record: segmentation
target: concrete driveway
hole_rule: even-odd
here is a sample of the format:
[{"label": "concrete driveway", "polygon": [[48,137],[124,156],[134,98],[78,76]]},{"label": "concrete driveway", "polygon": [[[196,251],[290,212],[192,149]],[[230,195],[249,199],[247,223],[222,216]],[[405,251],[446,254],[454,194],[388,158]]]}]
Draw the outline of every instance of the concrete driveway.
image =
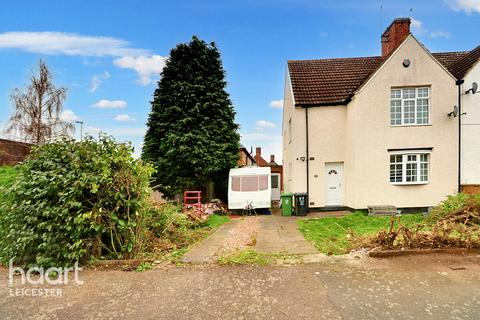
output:
[{"label": "concrete driveway", "polygon": [[254,267],[250,266],[224,267],[212,265],[200,265],[184,267],[169,267],[150,270],[142,273],[114,271],[84,271],[79,275],[84,285],[62,285],[62,297],[10,297],[5,268],[0,271],[0,319],[310,319],[477,319],[480,312],[480,257],[473,255],[458,256],[428,255],[377,260],[369,259],[332,259],[323,263],[307,264],[285,267]]},{"label": "concrete driveway", "polygon": [[[298,254],[313,254],[318,252],[314,246],[305,239],[298,229],[297,222],[298,217],[287,217],[271,215],[263,216],[249,216],[233,220],[220,227],[216,232],[203,241],[192,248],[181,260],[186,263],[212,263],[216,262],[224,247],[233,244],[232,238],[245,238],[245,242],[254,242],[255,250],[261,253],[271,254],[275,253]],[[244,231],[253,232],[250,236],[246,235]],[[257,224],[253,228],[252,224]]]}]

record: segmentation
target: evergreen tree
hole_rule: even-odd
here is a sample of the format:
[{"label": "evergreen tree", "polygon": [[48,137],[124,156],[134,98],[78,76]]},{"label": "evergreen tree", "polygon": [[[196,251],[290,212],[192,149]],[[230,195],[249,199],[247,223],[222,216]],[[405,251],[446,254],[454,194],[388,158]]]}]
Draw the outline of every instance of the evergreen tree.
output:
[{"label": "evergreen tree", "polygon": [[142,153],[142,158],[154,164],[157,170],[156,178],[161,190],[169,196],[187,190],[205,186],[207,182],[224,180],[229,168],[235,166],[238,157],[239,135],[238,131],[239,127],[235,122],[235,112],[226,89],[225,74],[218,49],[214,43],[208,44],[194,36],[189,43],[179,44],[172,50],[164,68],[152,101]]}]

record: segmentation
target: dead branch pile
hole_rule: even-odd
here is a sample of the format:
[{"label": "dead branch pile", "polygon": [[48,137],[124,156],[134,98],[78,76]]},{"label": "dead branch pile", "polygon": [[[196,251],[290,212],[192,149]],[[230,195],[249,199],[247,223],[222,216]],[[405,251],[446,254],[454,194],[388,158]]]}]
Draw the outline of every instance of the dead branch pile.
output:
[{"label": "dead branch pile", "polygon": [[[363,240],[362,245],[372,248],[386,250],[422,249],[449,248],[480,248],[480,216],[478,207],[467,207],[449,214],[431,226],[420,224],[412,228],[402,224],[400,216],[390,218],[390,224],[388,230],[382,230],[372,237]],[[395,219],[397,222],[397,227],[395,227]]]},{"label": "dead branch pile", "polygon": [[226,204],[223,203],[219,200],[212,200],[212,202],[203,204],[199,207],[193,207],[185,208],[184,211],[192,220],[201,222],[205,221],[208,217],[213,214],[224,215],[229,215],[230,213]]}]

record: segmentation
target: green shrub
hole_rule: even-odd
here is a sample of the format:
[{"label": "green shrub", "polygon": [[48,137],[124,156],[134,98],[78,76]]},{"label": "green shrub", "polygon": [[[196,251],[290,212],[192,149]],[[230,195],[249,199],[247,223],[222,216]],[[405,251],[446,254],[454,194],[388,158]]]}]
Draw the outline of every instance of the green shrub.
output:
[{"label": "green shrub", "polygon": [[[16,167],[10,166],[3,166],[1,167],[0,168],[0,205],[5,202],[8,198],[8,194],[9,194],[7,189],[13,184],[17,175],[17,171]],[[0,213],[1,215],[1,210]]]},{"label": "green shrub", "polygon": [[132,148],[127,144],[116,143],[112,138],[101,136],[98,141],[90,137],[79,143],[66,139],[34,148],[31,155],[23,164],[19,165],[17,179],[7,191],[12,199],[3,204],[4,213],[0,217],[0,258],[3,263],[14,257],[14,264],[26,266],[69,266],[75,261],[84,262],[91,257],[107,256],[118,259],[132,257],[138,249],[142,232],[140,223],[148,207],[149,187],[149,180],[153,171],[152,167],[132,158]]},{"label": "green shrub", "polygon": [[427,218],[427,223],[435,223],[439,220],[451,214],[462,210],[470,206],[473,207],[480,207],[480,194],[470,195],[472,194],[458,193],[460,194],[451,195],[447,197],[447,199],[442,202],[437,206],[433,208]]}]

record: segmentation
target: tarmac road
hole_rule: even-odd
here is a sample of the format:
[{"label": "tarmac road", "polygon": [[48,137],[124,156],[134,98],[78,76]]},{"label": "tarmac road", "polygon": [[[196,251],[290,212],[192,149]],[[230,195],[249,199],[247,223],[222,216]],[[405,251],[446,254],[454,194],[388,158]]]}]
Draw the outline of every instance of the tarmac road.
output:
[{"label": "tarmac road", "polygon": [[228,266],[205,265],[201,266],[171,266],[154,269],[140,273],[135,272],[86,270],[79,273],[84,285],[43,285],[36,288],[61,288],[61,296],[55,297],[10,296],[17,289],[30,289],[36,286],[16,284],[9,288],[6,269],[0,269],[0,319],[480,319],[480,255],[427,255],[381,259],[332,259],[324,262],[289,266]]}]

